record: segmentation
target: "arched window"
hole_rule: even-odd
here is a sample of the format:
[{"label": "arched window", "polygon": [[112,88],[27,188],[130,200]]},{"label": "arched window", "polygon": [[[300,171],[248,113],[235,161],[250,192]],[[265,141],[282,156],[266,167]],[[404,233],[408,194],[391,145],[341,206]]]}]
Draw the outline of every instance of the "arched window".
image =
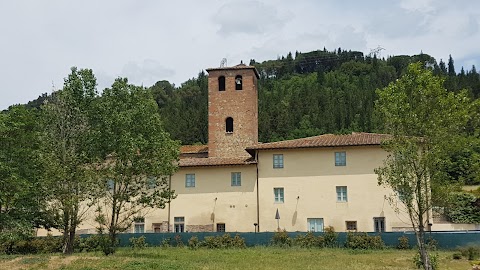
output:
[{"label": "arched window", "polygon": [[226,117],[226,132],[229,133],[233,133],[233,119],[232,117],[228,117],[227,119]]},{"label": "arched window", "polygon": [[235,78],[235,89],[238,90],[242,90],[242,77],[241,75],[237,75]]},{"label": "arched window", "polygon": [[224,76],[220,76],[218,79],[219,91],[225,91],[225,78]]}]

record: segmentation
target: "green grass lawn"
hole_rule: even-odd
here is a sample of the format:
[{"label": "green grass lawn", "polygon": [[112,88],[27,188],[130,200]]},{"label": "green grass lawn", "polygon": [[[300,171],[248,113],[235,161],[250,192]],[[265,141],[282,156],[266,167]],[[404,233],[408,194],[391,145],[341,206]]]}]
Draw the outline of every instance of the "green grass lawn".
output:
[{"label": "green grass lawn", "polygon": [[[186,248],[163,248],[154,247],[141,250],[134,250],[130,248],[121,248],[113,255],[106,257],[99,253],[79,253],[69,256],[45,254],[40,255],[12,256],[0,255],[0,269],[14,270],[21,269],[72,269],[83,270],[106,269],[222,269],[327,269],[331,270],[338,269],[359,269],[363,270],[378,269],[416,269],[412,263],[414,254],[413,250],[402,251],[391,249],[375,251],[355,251],[343,249],[300,249],[294,248],[286,249],[270,247],[259,247],[243,249],[214,250],[206,249],[190,250]],[[452,260],[453,251],[438,251],[440,269],[472,269],[471,263],[465,259],[459,260]]]}]

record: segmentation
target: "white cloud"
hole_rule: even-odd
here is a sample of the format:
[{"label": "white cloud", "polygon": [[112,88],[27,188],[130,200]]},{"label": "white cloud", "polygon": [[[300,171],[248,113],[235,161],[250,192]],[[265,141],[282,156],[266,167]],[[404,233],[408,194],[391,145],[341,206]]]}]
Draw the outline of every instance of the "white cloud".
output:
[{"label": "white cloud", "polygon": [[121,74],[122,77],[127,77],[130,83],[147,86],[151,86],[158,81],[163,80],[170,77],[176,73],[171,69],[167,68],[161,65],[158,61],[150,59],[146,59],[141,62],[136,62],[132,61],[126,64],[123,68]]},{"label": "white cloud", "polygon": [[258,1],[235,1],[222,5],[213,18],[213,21],[220,26],[218,33],[223,36],[227,36],[238,33],[251,34],[265,34],[272,32],[279,31],[284,25],[293,15],[280,14],[275,6],[271,6]]},{"label": "white cloud", "polygon": [[386,49],[381,55],[416,54],[423,50],[437,59],[446,59],[451,54],[459,71],[462,64],[469,69],[473,63],[480,68],[480,53],[477,48],[480,41],[480,1],[464,0],[410,0],[392,1],[370,0],[361,1],[309,0],[294,1],[286,0],[206,0],[202,1],[110,0],[87,0],[74,2],[59,0],[40,1],[36,0],[0,1],[0,30],[2,37],[0,44],[0,110],[14,103],[25,103],[37,97],[42,93],[51,91],[52,81],[59,89],[71,66],[93,69],[98,79],[99,89],[110,86],[116,76],[127,76],[130,82],[147,86],[164,79],[178,85],[188,79],[196,76],[202,69],[218,66],[222,58],[227,57],[229,66],[254,58],[258,61],[269,60],[296,50],[304,52],[326,48],[330,50],[338,48],[368,52],[379,45]]}]

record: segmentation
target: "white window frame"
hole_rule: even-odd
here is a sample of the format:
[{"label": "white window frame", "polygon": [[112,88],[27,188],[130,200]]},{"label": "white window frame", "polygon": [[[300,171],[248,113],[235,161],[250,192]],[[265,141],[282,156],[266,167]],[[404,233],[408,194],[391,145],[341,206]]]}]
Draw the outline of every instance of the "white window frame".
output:
[{"label": "white window frame", "polygon": [[340,151],[342,152],[335,152],[335,166],[346,166],[346,152],[344,151]]},{"label": "white window frame", "polygon": [[177,233],[185,232],[185,219],[182,215],[182,217],[174,217],[174,232]]},{"label": "white window frame", "polygon": [[[310,232],[323,232],[324,230],[324,219],[322,218],[307,218],[307,231]],[[312,227],[312,222],[315,225],[313,226]],[[319,226],[320,225],[322,226]]]},{"label": "white window frame", "polygon": [[241,172],[231,172],[231,186],[241,186]]},{"label": "white window frame", "polygon": [[134,220],[133,233],[145,233],[145,218],[143,217],[135,217]]},{"label": "white window frame", "polygon": [[374,228],[374,232],[379,232],[379,233],[387,231],[386,230],[386,222],[385,217],[375,217],[373,218]]},{"label": "white window frame", "polygon": [[273,154],[273,168],[275,169],[279,169],[284,168],[284,158],[283,154]]},{"label": "white window frame", "polygon": [[195,174],[186,174],[185,177],[185,187],[188,188],[192,188],[196,186],[196,179]]},{"label": "white window frame", "polygon": [[284,203],[284,188],[282,187],[276,187],[273,189],[274,195],[274,202],[277,203]]},{"label": "white window frame", "polygon": [[347,186],[336,186],[337,203],[338,202],[348,202],[348,191]]},{"label": "white window frame", "polygon": [[145,233],[145,223],[139,223],[135,222],[134,225],[134,233]]}]

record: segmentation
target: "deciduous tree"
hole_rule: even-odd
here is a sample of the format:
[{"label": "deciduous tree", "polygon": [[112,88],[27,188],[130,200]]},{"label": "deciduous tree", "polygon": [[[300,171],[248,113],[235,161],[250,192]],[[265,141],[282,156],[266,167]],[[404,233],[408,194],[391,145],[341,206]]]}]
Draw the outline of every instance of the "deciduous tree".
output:
[{"label": "deciduous tree", "polygon": [[457,138],[462,136],[469,118],[470,102],[464,93],[455,94],[446,90],[443,86],[443,80],[433,75],[431,71],[425,69],[419,63],[410,65],[405,75],[384,89],[377,91],[379,98],[376,103],[376,110],[379,117],[384,126],[384,131],[392,135],[391,139],[385,142],[383,147],[389,154],[382,167],[376,169],[379,184],[390,188],[398,194],[398,200],[403,206],[409,217],[416,234],[421,263],[425,269],[432,269],[432,265],[425,241],[425,233],[431,220],[430,213],[434,203],[445,197],[442,192],[447,191],[448,184],[444,161],[452,147],[466,147],[458,144],[453,144]]},{"label": "deciduous tree", "polygon": [[59,228],[63,233],[63,253],[72,253],[76,229],[85,217],[87,211],[95,197],[95,191],[98,185],[93,175],[90,153],[92,131],[90,125],[91,107],[93,100],[97,97],[96,86],[96,80],[93,74],[92,70],[71,68],[71,72],[65,80],[63,89],[55,93],[47,104],[42,107],[43,112],[44,134],[42,142],[43,160],[45,167],[44,180],[50,190],[49,202],[52,208],[58,211]]},{"label": "deciduous tree", "polygon": [[108,232],[109,240],[108,246],[104,251],[106,255],[113,252],[117,234],[130,228],[134,219],[144,214],[147,208],[162,208],[174,197],[173,192],[169,187],[169,177],[176,171],[179,152],[179,143],[170,139],[169,134],[164,131],[161,123],[157,105],[150,93],[143,88],[128,83],[127,79],[119,78],[113,84],[111,88],[105,90],[97,105],[96,110],[98,114],[95,127],[97,131],[96,141],[100,162],[97,167],[102,176],[105,187],[105,192],[97,210],[97,220],[100,232]]}]

